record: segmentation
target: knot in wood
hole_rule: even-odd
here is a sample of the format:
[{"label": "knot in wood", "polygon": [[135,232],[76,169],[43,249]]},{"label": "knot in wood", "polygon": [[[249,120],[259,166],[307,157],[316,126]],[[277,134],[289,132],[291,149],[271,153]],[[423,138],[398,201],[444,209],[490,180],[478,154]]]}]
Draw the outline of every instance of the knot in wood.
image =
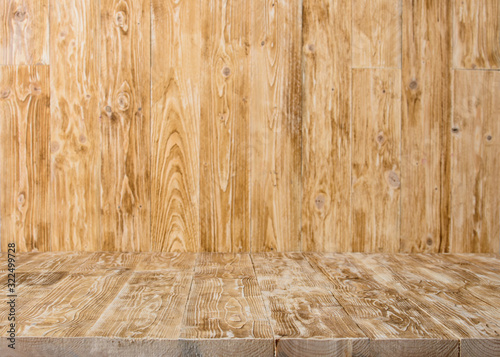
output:
[{"label": "knot in wood", "polygon": [[51,145],[51,152],[54,153],[58,151],[60,147],[60,144],[57,142],[52,142]]},{"label": "knot in wood", "polygon": [[84,134],[81,134],[79,137],[79,141],[82,143],[85,143],[86,142],[86,138]]},{"label": "knot in wood", "polygon": [[314,52],[315,50],[315,46],[313,44],[309,44],[308,47],[309,51]]},{"label": "knot in wood", "polygon": [[491,135],[487,135],[486,139],[488,140],[486,141],[491,141],[492,140],[492,136]]},{"label": "knot in wood", "polygon": [[42,90],[41,91],[41,86],[37,84],[31,84],[30,86],[31,94],[36,95],[40,95]]},{"label": "knot in wood", "polygon": [[115,16],[115,24],[119,27],[123,29],[121,30],[127,31],[128,29],[127,19],[127,15],[122,11],[118,11]]},{"label": "knot in wood", "polygon": [[128,109],[130,104],[130,96],[128,93],[124,92],[123,92],[119,94],[117,101],[118,106],[120,110],[124,111]]},{"label": "knot in wood", "polygon": [[10,94],[10,89],[6,88],[0,91],[0,97],[3,98],[8,98]]},{"label": "knot in wood", "polygon": [[14,14],[14,18],[16,21],[21,22],[25,20],[26,16],[26,11],[22,10],[17,10]]},{"label": "knot in wood", "polygon": [[315,202],[316,207],[320,210],[324,207],[325,203],[325,199],[324,195],[321,194],[316,197],[314,202]]},{"label": "knot in wood", "polygon": [[429,237],[428,239],[427,237],[426,244],[430,246],[430,244],[431,246],[433,242],[432,238]]},{"label": "knot in wood", "polygon": [[384,142],[384,138],[383,134],[379,134],[377,137],[377,141],[380,145],[381,144]]},{"label": "knot in wood", "polygon": [[452,130],[453,133],[457,134],[459,132],[459,128],[455,127],[453,127]]},{"label": "knot in wood", "polygon": [[224,67],[222,71],[223,75],[226,77],[228,77],[230,75],[231,71],[229,67]]},{"label": "knot in wood", "polygon": [[397,188],[401,187],[400,186],[400,180],[397,174],[393,171],[389,171],[387,175],[387,180],[390,186]]},{"label": "knot in wood", "polygon": [[417,89],[418,85],[417,81],[414,80],[410,82],[409,86],[411,90],[413,90]]},{"label": "knot in wood", "polygon": [[21,204],[23,204],[25,201],[25,197],[24,193],[20,193],[22,194],[19,194],[18,198],[18,202]]},{"label": "knot in wood", "polygon": [[111,113],[112,110],[110,106],[106,106],[105,109],[105,110],[108,114]]}]

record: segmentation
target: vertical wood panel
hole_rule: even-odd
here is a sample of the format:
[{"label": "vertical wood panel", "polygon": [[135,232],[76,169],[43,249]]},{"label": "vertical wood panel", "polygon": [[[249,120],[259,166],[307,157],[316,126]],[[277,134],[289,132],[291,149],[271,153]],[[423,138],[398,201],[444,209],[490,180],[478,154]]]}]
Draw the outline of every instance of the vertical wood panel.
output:
[{"label": "vertical wood panel", "polygon": [[482,69],[496,69],[500,68],[500,2],[496,0],[454,0],[453,43],[453,60],[455,68]]},{"label": "vertical wood panel", "polygon": [[403,57],[402,76],[403,96],[402,115],[402,176],[401,247],[403,252],[449,252],[450,154],[451,92],[451,10],[448,1],[429,2],[422,0],[404,1],[403,18]]},{"label": "vertical wood panel", "polygon": [[7,243],[15,242],[18,251],[29,251],[34,250],[45,251],[50,250],[50,226],[49,203],[49,137],[50,133],[49,80],[49,66],[0,66],[0,165],[2,172],[0,179],[0,197],[1,243],[2,251],[8,251]]},{"label": "vertical wood panel", "polygon": [[394,69],[354,69],[353,74],[353,87],[352,98],[353,102],[352,137],[352,213],[353,225],[352,246],[354,251],[379,252],[399,252],[400,194],[400,154],[401,132],[401,91],[400,70]]},{"label": "vertical wood panel", "polygon": [[50,16],[51,30],[50,34],[51,80],[51,198],[52,250],[96,250],[100,246],[99,232],[100,228],[99,209],[99,170],[100,136],[98,104],[99,100],[98,86],[99,74],[99,3],[92,1],[70,0],[72,1],[52,1],[50,5]]},{"label": "vertical wood panel", "polygon": [[301,1],[281,2],[273,0],[252,1],[252,69],[250,118],[251,132],[251,217],[252,251],[300,251],[301,184],[301,60]]},{"label": "vertical wood panel", "polygon": [[0,57],[0,64],[49,64],[49,17],[48,0],[3,0],[0,6],[0,45],[1,50]]},{"label": "vertical wood panel", "polygon": [[487,71],[454,71],[454,87],[451,161],[452,167],[451,244],[451,251],[456,252],[493,252],[498,253],[500,245],[500,160],[499,156],[500,142],[500,73]]},{"label": "vertical wood panel", "polygon": [[352,61],[353,67],[401,67],[401,0],[352,0]]},{"label": "vertical wood panel", "polygon": [[303,0],[303,30],[304,78],[303,118],[302,133],[303,138],[302,155],[303,194],[302,209],[302,249],[308,251],[348,251],[352,249],[347,238],[351,236],[350,201],[351,180],[350,143],[350,96],[351,74],[350,68],[351,56],[351,0],[329,1]]},{"label": "vertical wood panel", "polygon": [[250,15],[250,1],[228,1],[208,0],[202,2],[202,44],[201,103],[201,148],[200,157],[201,163],[200,192],[201,247],[205,251],[231,252],[250,251],[249,190],[250,180],[249,173],[249,120],[250,40],[249,35]]},{"label": "vertical wood panel", "polygon": [[152,209],[152,250],[157,251],[199,251],[199,147],[200,125],[199,118],[201,34],[200,1],[167,1],[153,0],[152,5],[152,94],[153,98],[152,117],[152,195],[151,199]]},{"label": "vertical wood panel", "polygon": [[150,150],[150,0],[133,1],[117,0],[101,0],[101,56],[100,79],[101,157],[101,249],[111,251],[148,251],[150,247],[150,177],[149,172]]}]

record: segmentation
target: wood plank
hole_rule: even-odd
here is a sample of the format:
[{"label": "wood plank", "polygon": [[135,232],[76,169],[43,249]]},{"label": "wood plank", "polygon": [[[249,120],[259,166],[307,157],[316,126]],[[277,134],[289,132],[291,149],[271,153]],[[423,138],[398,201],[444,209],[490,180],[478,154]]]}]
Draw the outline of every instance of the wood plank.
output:
[{"label": "wood plank", "polygon": [[498,153],[500,134],[500,127],[497,120],[500,113],[500,73],[485,71],[455,71],[454,82],[451,165],[452,179],[451,215],[451,252],[480,252],[484,253],[493,252],[498,253],[500,245],[500,179],[500,161]]},{"label": "wood plank", "polygon": [[301,1],[277,2],[273,0],[258,0],[252,2],[252,24],[251,53],[252,65],[251,94],[252,104],[250,108],[251,128],[251,213],[252,251],[300,251],[301,183],[301,107],[302,103],[301,42],[301,24],[302,11]]},{"label": "wood plank", "polygon": [[73,272],[53,286],[46,294],[26,296],[29,301],[18,314],[18,336],[59,337],[84,337],[88,331],[122,288],[126,281],[130,278],[131,272],[125,269],[120,268],[94,272]]},{"label": "wood plank", "polygon": [[0,235],[2,252],[8,251],[8,243],[16,243],[16,252],[51,250],[50,244],[49,185],[50,96],[48,66],[0,66],[0,117],[0,166],[2,170],[0,181],[0,195],[1,199],[0,210],[1,231]]},{"label": "wood plank", "polygon": [[500,339],[462,339],[460,343],[460,357],[472,357],[491,356],[495,356],[500,354]]},{"label": "wood plank", "polygon": [[352,145],[352,213],[353,230],[350,244],[354,251],[377,252],[399,252],[400,198],[400,155],[401,133],[401,71],[396,69],[354,69],[352,77],[353,85],[352,98],[353,102]]},{"label": "wood plank", "polygon": [[232,345],[234,353],[238,356],[272,354],[274,342],[271,327],[267,319],[260,289],[252,267],[252,263],[248,254],[229,254],[225,255],[221,254],[200,255],[201,259],[197,263],[194,277],[182,325],[181,339],[185,341],[185,349],[202,354],[218,355]]},{"label": "wood plank", "polygon": [[[388,288],[396,289],[401,295],[418,304],[419,307],[431,313],[431,315],[461,339],[466,338],[470,339],[475,338],[482,340],[490,338],[498,338],[500,330],[500,323],[497,322],[500,315],[500,311],[496,312],[492,306],[471,294],[467,290],[467,283],[462,280],[454,280],[443,271],[446,267],[437,267],[420,260],[420,256],[411,256],[399,255],[361,255],[355,257],[357,263],[363,266],[373,280]],[[404,265],[405,269],[401,269]]]},{"label": "wood plank", "polygon": [[152,118],[151,215],[152,251],[198,251],[200,247],[199,194],[200,115],[201,15],[201,1],[170,1],[152,0],[152,9],[151,57],[152,63]]},{"label": "wood plank", "polygon": [[392,355],[419,356],[423,355],[442,356],[458,356],[458,340],[445,326],[435,321],[431,315],[417,305],[394,290],[385,287],[372,279],[369,274],[360,264],[356,263],[346,254],[307,253],[306,256],[316,270],[321,271],[327,278],[333,286],[332,292],[337,301],[342,305],[349,315],[361,329],[370,339],[370,350],[372,354],[387,355],[389,350],[395,351]]},{"label": "wood plank", "polygon": [[402,176],[403,180],[401,192],[401,251],[406,252],[449,252],[450,175],[451,105],[451,4],[446,1],[428,1],[403,1],[403,50],[402,73],[403,96],[402,105]]},{"label": "wood plank", "polygon": [[350,96],[351,76],[350,64],[351,60],[351,1],[347,0],[334,1],[328,0],[303,0],[303,53],[304,83],[303,87],[302,164],[303,193],[302,206],[302,250],[307,251],[351,251],[350,242],[342,238],[351,236],[350,202],[351,180],[350,144],[351,104]]},{"label": "wood plank", "polygon": [[50,73],[51,83],[51,183],[50,190],[52,227],[51,232],[51,248],[55,251],[77,250],[90,251],[98,249],[100,230],[99,198],[100,192],[100,161],[99,94],[99,27],[100,19],[98,2],[70,0],[50,2],[50,54],[51,60]]},{"label": "wood plank", "polygon": [[241,252],[250,250],[249,153],[249,99],[250,92],[248,84],[250,79],[250,2],[246,0],[237,2],[223,2],[215,0],[203,1],[201,9],[202,17],[202,92],[201,103],[200,199],[201,245],[202,251],[221,252]]},{"label": "wood plank", "polygon": [[133,1],[129,0],[100,0],[101,22],[100,106],[101,130],[101,200],[101,233],[100,250],[115,251],[149,251],[151,247],[150,232],[150,175],[149,171],[150,155],[150,16],[150,0]]},{"label": "wood plank", "polygon": [[50,272],[71,271],[82,264],[91,257],[91,253],[85,252],[67,252],[63,253],[57,252],[44,252],[29,258],[30,259],[19,266],[18,261],[18,257],[16,257],[16,273],[25,272]]},{"label": "wood plank", "polygon": [[0,6],[1,19],[0,30],[0,65],[22,65],[49,64],[49,0],[4,0]]},{"label": "wood plank", "polygon": [[356,68],[377,67],[384,67],[401,68],[401,42],[402,0],[353,0],[352,5],[352,66]]},{"label": "wood plank", "polygon": [[154,253],[141,253],[138,264],[135,268],[135,271],[143,271],[148,272],[160,270],[171,270],[178,271],[189,270],[195,265],[196,254],[192,253],[172,253],[156,252]]},{"label": "wood plank", "polygon": [[479,69],[500,69],[500,3],[497,1],[468,0],[468,1],[454,0],[453,25],[453,66],[456,68]]},{"label": "wood plank", "polygon": [[128,253],[106,252],[94,252],[85,261],[85,262],[75,268],[72,272],[79,273],[85,273],[90,274],[110,270],[120,269],[129,270],[134,269],[138,264],[141,258],[140,253]]},{"label": "wood plank", "polygon": [[[174,345],[180,334],[182,319],[191,284],[194,266],[189,270],[142,272],[134,272],[119,294],[101,315],[86,335],[98,337],[112,337],[142,339],[170,339]],[[121,313],[125,310],[126,314]]]},{"label": "wood plank", "polygon": [[368,348],[369,342],[365,335],[348,315],[329,290],[330,285],[327,279],[320,273],[315,271],[300,253],[263,253],[252,255],[255,271],[267,310],[275,338],[278,342],[276,352],[277,356],[306,356],[331,355],[338,356],[350,353],[355,355],[365,353]]}]

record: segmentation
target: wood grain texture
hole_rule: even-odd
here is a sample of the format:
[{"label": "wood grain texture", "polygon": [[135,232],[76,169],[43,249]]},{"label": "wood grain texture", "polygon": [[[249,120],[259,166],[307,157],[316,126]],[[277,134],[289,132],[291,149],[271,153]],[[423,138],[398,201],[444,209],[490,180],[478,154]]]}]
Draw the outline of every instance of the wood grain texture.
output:
[{"label": "wood grain texture", "polygon": [[51,230],[51,246],[53,251],[68,250],[81,250],[86,251],[97,250],[100,245],[100,206],[99,202],[100,188],[100,133],[98,104],[99,100],[99,39],[100,11],[98,2],[71,0],[62,2],[56,1],[50,2],[50,21],[51,25],[50,38],[51,117],[50,130],[51,144],[51,183],[50,187],[51,219],[54,223]]},{"label": "wood grain texture", "polygon": [[450,247],[449,236],[450,196],[451,84],[451,4],[446,1],[430,2],[420,1],[403,1],[403,47],[402,80],[403,93],[402,106],[402,140],[401,237],[401,251],[406,252],[449,252]]},{"label": "wood grain texture", "polygon": [[149,251],[151,247],[150,230],[150,137],[151,133],[150,116],[150,1],[101,0],[100,4],[101,18],[100,110],[101,128],[101,199],[101,240],[100,249],[111,251]]},{"label": "wood grain texture", "polygon": [[[168,1],[152,0],[152,38],[151,42],[152,78],[152,137],[151,218],[152,250],[157,251],[200,251],[199,191],[200,123],[200,113],[201,17],[201,1]],[[209,92],[203,92],[203,96],[207,97]]]},{"label": "wood grain texture", "polygon": [[251,119],[251,213],[252,251],[300,251],[301,189],[301,89],[301,36],[302,14],[301,1],[279,2],[272,0],[252,1],[252,32],[251,44],[252,66],[250,115]]},{"label": "wood grain texture", "polygon": [[303,91],[302,154],[302,178],[303,188],[302,211],[302,250],[307,251],[349,251],[353,249],[344,238],[351,236],[351,194],[350,129],[351,121],[350,102],[351,74],[350,66],[351,58],[351,1],[347,0],[334,1],[328,0],[303,0]]},{"label": "wood grain texture", "polygon": [[402,3],[405,0],[352,0],[352,66],[356,68],[363,67],[384,67],[401,68],[401,29]]},{"label": "wood grain texture", "polygon": [[[278,356],[314,356],[325,354],[327,350],[334,355],[340,355],[347,352],[360,353],[368,344],[368,340],[365,335],[358,327],[330,292],[330,285],[328,281],[322,274],[315,271],[300,253],[263,253],[252,255],[255,271],[263,297],[267,312],[275,337],[279,342],[276,352]],[[354,341],[357,349],[352,351]],[[347,343],[347,338],[352,339]]]},{"label": "wood grain texture", "polygon": [[0,181],[0,232],[1,246],[3,251],[8,251],[8,243],[14,242],[18,251],[45,251],[51,249],[50,240],[49,182],[50,93],[49,84],[49,66],[0,66],[0,166],[2,170]]},{"label": "wood grain texture", "polygon": [[455,68],[480,69],[500,69],[500,2],[493,0],[472,0],[466,1],[454,0],[453,23],[453,64]]},{"label": "wood grain texture", "polygon": [[394,289],[385,287],[373,279],[370,274],[356,259],[354,254],[349,255],[312,253],[307,253],[307,258],[312,264],[314,268],[322,272],[333,286],[332,292],[334,296],[364,333],[370,338],[370,349],[374,355],[386,355],[391,350],[397,351],[393,355],[410,355],[414,356],[430,354],[436,356],[444,355],[457,356],[458,338],[448,330],[445,326],[438,322],[426,311],[422,309],[415,303],[401,295]]},{"label": "wood grain texture", "polygon": [[353,102],[352,117],[352,220],[353,227],[351,245],[354,251],[377,252],[399,252],[400,204],[400,154],[401,132],[401,93],[400,70],[394,69],[354,69],[352,77],[353,85],[352,98]]},{"label": "wood grain texture", "polygon": [[0,46],[1,50],[0,55],[0,65],[22,65],[49,64],[49,0],[4,0],[0,6]]},{"label": "wood grain texture", "polygon": [[248,252],[250,248],[250,196],[249,131],[250,127],[249,108],[250,92],[248,84],[250,79],[250,34],[251,2],[247,0],[239,1],[227,1],[210,0],[202,2],[202,44],[201,95],[200,193],[201,250],[213,252]]},{"label": "wood grain texture", "polygon": [[451,252],[499,252],[500,242],[500,162],[498,153],[500,134],[500,127],[498,119],[500,112],[500,73],[487,71],[454,71],[454,86],[451,163],[452,181],[451,214]]},{"label": "wood grain texture", "polygon": [[272,331],[265,314],[265,309],[258,283],[253,270],[252,263],[248,254],[230,254],[222,254],[200,255],[200,259],[195,268],[195,274],[184,318],[181,335],[181,339],[187,340],[212,339],[226,339],[230,338],[241,339],[256,339],[256,349],[262,343],[272,342]]}]

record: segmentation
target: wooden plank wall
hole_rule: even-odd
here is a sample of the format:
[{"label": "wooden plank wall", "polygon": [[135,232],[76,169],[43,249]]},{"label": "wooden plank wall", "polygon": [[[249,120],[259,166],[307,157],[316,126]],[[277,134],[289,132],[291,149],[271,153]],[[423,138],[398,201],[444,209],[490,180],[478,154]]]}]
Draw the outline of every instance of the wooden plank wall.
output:
[{"label": "wooden plank wall", "polygon": [[13,241],[21,251],[56,251],[60,250],[265,252],[270,251],[457,252],[500,252],[500,120],[500,3],[495,0],[301,0],[208,0],[177,1],[145,0],[58,1],[6,0],[0,6],[0,234],[2,251]]}]

